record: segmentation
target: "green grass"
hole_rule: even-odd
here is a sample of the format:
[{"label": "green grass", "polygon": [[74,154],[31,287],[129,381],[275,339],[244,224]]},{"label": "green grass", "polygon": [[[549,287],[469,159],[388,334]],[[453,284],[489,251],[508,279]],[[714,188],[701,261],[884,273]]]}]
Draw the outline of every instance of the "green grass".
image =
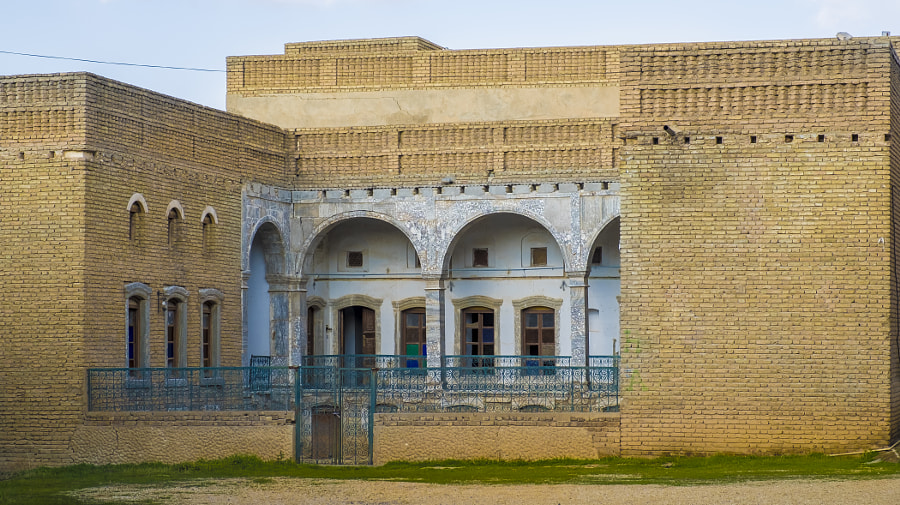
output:
[{"label": "green grass", "polygon": [[334,479],[389,480],[442,484],[592,484],[597,485],[624,484],[700,485],[714,483],[805,478],[851,479],[900,476],[900,464],[878,461],[874,454],[849,457],[830,457],[822,455],[767,457],[734,456],[638,458],[609,458],[594,460],[549,460],[536,462],[452,461],[417,463],[397,462],[378,467],[301,465],[286,461],[262,461],[254,457],[236,456],[219,460],[168,465],[156,463],[133,465],[80,465],[57,468],[40,468],[24,472],[0,481],[0,504],[79,504],[88,503],[69,496],[70,492],[92,487],[129,484],[163,486],[197,479],[246,478],[255,483],[266,485],[275,477]]}]

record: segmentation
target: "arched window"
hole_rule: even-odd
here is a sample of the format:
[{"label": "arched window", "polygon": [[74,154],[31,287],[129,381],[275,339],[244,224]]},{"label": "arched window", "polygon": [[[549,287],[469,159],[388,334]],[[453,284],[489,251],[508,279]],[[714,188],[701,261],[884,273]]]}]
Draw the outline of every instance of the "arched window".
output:
[{"label": "arched window", "polygon": [[[221,291],[214,289],[200,289],[201,313],[201,335],[200,363],[202,368],[209,368],[221,366],[221,306],[224,296]],[[210,377],[214,374],[210,371],[204,375]]]},{"label": "arched window", "polygon": [[128,238],[132,243],[136,243],[141,239],[143,224],[143,216],[147,211],[147,206],[146,201],[141,194],[135,193],[131,198],[127,207],[129,213],[128,230]]},{"label": "arched window", "polygon": [[164,289],[165,294],[164,309],[165,314],[166,356],[165,367],[170,368],[182,368],[187,366],[186,352],[187,300],[187,290],[181,287],[171,286]]},{"label": "arched window", "polygon": [[[125,300],[126,308],[125,317],[126,327],[125,344],[126,366],[133,369],[149,367],[149,302],[152,291],[148,285],[136,282],[125,285]],[[136,372],[132,372],[131,376],[136,376]]]},{"label": "arched window", "polygon": [[172,247],[176,246],[180,240],[181,224],[184,219],[184,211],[182,205],[177,200],[173,200],[169,205],[166,212],[167,218],[167,241],[169,246]]},{"label": "arched window", "polygon": [[201,216],[202,234],[202,247],[204,252],[208,252],[214,249],[215,233],[216,225],[218,225],[218,220],[216,212],[214,208],[207,206],[204,210]]}]

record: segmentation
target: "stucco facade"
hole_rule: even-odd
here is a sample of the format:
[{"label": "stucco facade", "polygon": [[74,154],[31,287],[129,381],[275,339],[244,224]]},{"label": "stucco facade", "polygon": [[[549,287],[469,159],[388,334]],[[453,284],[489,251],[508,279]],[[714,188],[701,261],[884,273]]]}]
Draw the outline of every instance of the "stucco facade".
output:
[{"label": "stucco facade", "polygon": [[[618,360],[617,410],[586,415],[461,413],[428,415],[383,410],[371,417],[374,460],[494,456],[474,446],[497,444],[502,457],[526,458],[617,454],[834,452],[883,447],[900,439],[900,339],[897,284],[900,75],[894,38],[453,51],[417,38],[287,44],[283,55],[228,58],[228,114],[86,74],[0,77],[0,133],[3,326],[8,330],[0,361],[0,467],[167,458],[187,459],[243,452],[271,457],[291,447],[293,414],[177,413],[105,414],[92,407],[87,369],[246,367],[259,355],[274,365],[305,366],[326,355],[424,356],[421,364],[434,371],[472,355],[565,357],[578,367],[610,354]],[[169,433],[154,450],[107,448],[111,430],[120,442]],[[552,440],[545,452],[533,452],[526,439],[536,436]],[[416,443],[395,447],[406,434],[418,433]],[[184,376],[173,375],[165,383],[180,388]],[[209,442],[220,435],[232,439],[226,447]],[[132,373],[128,387],[143,387]]]}]

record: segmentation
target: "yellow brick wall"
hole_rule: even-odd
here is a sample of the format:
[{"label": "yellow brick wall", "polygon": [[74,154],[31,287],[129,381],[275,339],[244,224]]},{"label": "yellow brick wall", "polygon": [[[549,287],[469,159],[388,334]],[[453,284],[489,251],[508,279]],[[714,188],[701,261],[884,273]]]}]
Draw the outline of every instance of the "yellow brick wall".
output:
[{"label": "yellow brick wall", "polygon": [[441,50],[433,46],[399,42],[374,46],[360,43],[365,41],[342,41],[322,45],[288,44],[284,55],[229,57],[227,61],[227,93],[245,96],[306,91],[405,89],[470,86],[532,86],[549,84],[580,86],[614,81],[618,70],[618,46],[474,50]]},{"label": "yellow brick wall", "polygon": [[[890,290],[892,244],[889,145],[889,50],[886,42],[837,44],[830,41],[805,41],[758,47],[742,44],[657,46],[623,54],[623,113],[621,253],[622,403],[622,449],[624,454],[675,452],[828,452],[884,446],[891,438],[891,379],[896,360],[891,361]],[[672,137],[662,130],[666,124],[678,133]]]},{"label": "yellow brick wall", "polygon": [[900,440],[900,63],[896,57],[891,60],[891,85],[890,98],[891,116],[890,133],[891,137],[890,162],[891,168],[892,216],[891,293],[890,318],[891,322],[891,393],[892,397],[891,408],[891,441]]},{"label": "yellow brick wall", "polygon": [[510,412],[506,413],[433,413],[375,414],[373,458],[375,464],[383,464],[392,461],[419,461],[453,459],[484,459],[529,460],[560,458],[595,458],[619,454],[619,415],[612,413],[533,413]]},{"label": "yellow brick wall", "polygon": [[[250,180],[285,187],[288,180],[284,132],[277,128],[85,74],[58,76],[1,79],[5,135],[0,143],[0,159],[3,163],[2,234],[4,247],[2,294],[6,301],[0,320],[8,330],[0,362],[0,447],[0,468],[75,461],[71,439],[85,412],[85,369],[92,367],[125,367],[125,284],[142,281],[154,290],[150,303],[150,366],[165,366],[164,314],[159,310],[156,292],[172,285],[188,289],[187,365],[200,365],[200,288],[222,290],[221,364],[237,367],[241,362],[241,187]],[[134,193],[142,193],[148,205],[139,240],[128,240],[128,201]],[[174,247],[168,244],[166,208],[173,199],[182,203],[186,215]],[[205,249],[202,238],[201,214],[207,205],[215,208],[219,221]]]},{"label": "yellow brick wall", "polygon": [[452,175],[457,184],[518,184],[547,181],[557,182],[614,181],[619,177],[614,161],[615,122],[610,120],[557,120],[472,123],[420,126],[297,129],[292,131],[295,141],[296,175],[295,188],[333,188],[333,181],[341,180],[341,187],[348,188],[435,185],[444,177]]}]

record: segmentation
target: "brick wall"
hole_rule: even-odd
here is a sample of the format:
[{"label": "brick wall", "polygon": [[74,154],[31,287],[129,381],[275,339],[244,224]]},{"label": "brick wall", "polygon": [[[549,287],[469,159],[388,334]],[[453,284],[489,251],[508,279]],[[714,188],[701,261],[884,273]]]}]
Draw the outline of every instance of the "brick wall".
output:
[{"label": "brick wall", "polygon": [[[17,467],[73,461],[72,435],[83,418],[85,368],[127,366],[125,332],[126,300],[123,286],[134,281],[150,285],[150,366],[165,366],[165,328],[156,293],[170,285],[187,289],[187,366],[200,365],[200,289],[210,288],[222,291],[221,364],[237,367],[241,362],[241,188],[249,180],[280,186],[289,184],[282,130],[87,74],[57,76],[4,78],[0,80],[4,135],[0,148],[3,165],[2,232],[4,251],[2,294],[8,301],[0,317],[9,330],[0,360],[2,416],[0,420],[0,466]],[[145,196],[149,213],[142,215],[136,240],[128,239],[129,201],[135,192]],[[185,211],[173,244],[169,243],[166,209],[172,200],[178,200]],[[200,215],[208,205],[216,210],[218,221],[204,243]]]},{"label": "brick wall", "polygon": [[249,96],[285,92],[314,91],[401,89],[422,89],[435,87],[533,85],[559,84],[576,85],[611,82],[618,71],[618,47],[584,47],[450,51],[441,49],[419,38],[367,41],[336,41],[323,44],[287,44],[284,55],[231,57],[227,59],[228,93]]},{"label": "brick wall", "polygon": [[87,414],[84,424],[76,429],[71,442],[75,462],[97,464],[134,463],[153,461],[172,463],[221,458],[236,454],[257,456],[263,459],[291,459],[293,452],[293,412],[189,412],[167,413],[94,413]]},{"label": "brick wall", "polygon": [[293,186],[306,189],[334,187],[334,180],[341,180],[341,187],[349,188],[409,185],[439,185],[442,178],[450,176],[459,184],[517,184],[548,181],[618,180],[614,162],[615,122],[608,120],[578,121],[559,120],[476,123],[420,126],[331,129],[294,129],[297,177]]},{"label": "brick wall", "polygon": [[529,460],[557,458],[594,458],[619,454],[619,415],[612,413],[531,413],[507,412],[503,413],[450,413],[376,414],[374,432],[374,464],[382,464],[392,461],[416,461],[450,459],[484,459]]},{"label": "brick wall", "polygon": [[[891,437],[891,346],[889,318],[892,241],[889,154],[889,47],[885,39],[855,42],[809,41],[787,43],[653,46],[623,54],[623,114],[621,251],[622,257],[622,449],[624,454],[672,452],[829,452],[886,445]],[[669,125],[677,134],[665,134],[663,125]]]},{"label": "brick wall", "polygon": [[900,64],[895,52],[891,62],[891,87],[890,98],[891,116],[890,133],[892,141],[890,151],[892,206],[891,253],[891,304],[890,309],[891,331],[891,394],[892,398],[891,407],[891,442],[900,440],[900,278],[900,210]]}]

